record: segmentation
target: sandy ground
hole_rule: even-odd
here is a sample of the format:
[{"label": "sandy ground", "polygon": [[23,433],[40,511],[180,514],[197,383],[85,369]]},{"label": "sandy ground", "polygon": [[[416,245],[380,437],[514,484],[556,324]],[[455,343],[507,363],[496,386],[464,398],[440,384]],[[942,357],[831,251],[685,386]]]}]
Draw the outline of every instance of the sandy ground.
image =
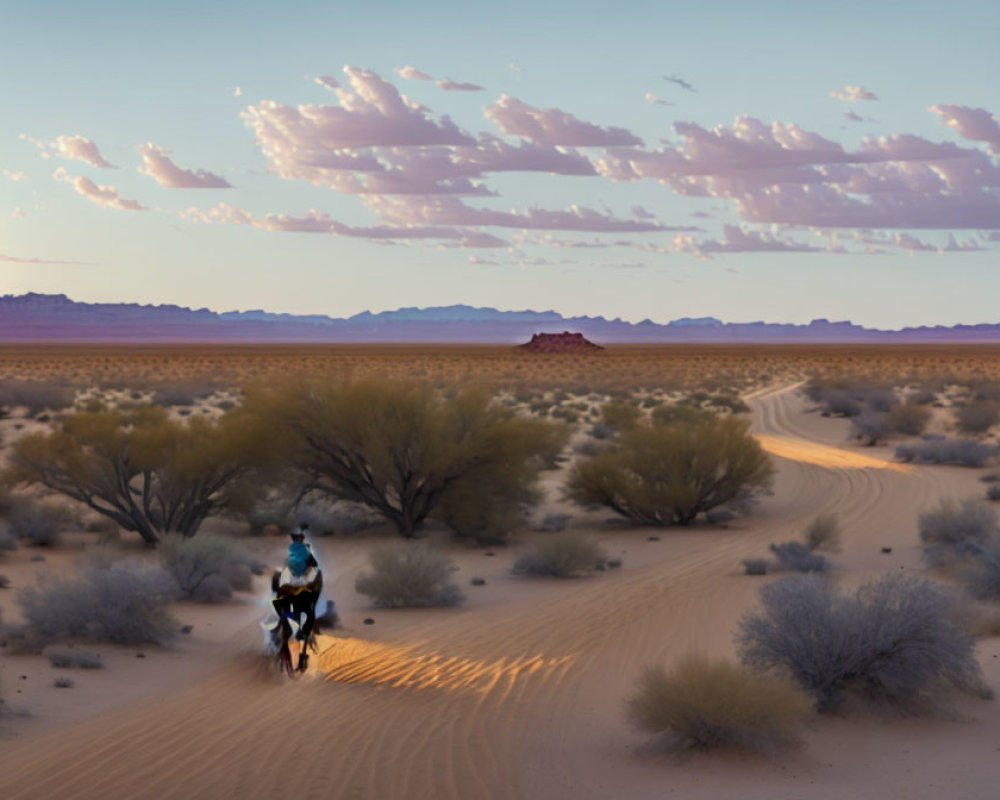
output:
[{"label": "sandy ground", "polygon": [[[147,688],[115,703],[94,701],[88,714],[54,713],[52,697],[33,720],[11,720],[0,742],[0,798],[55,798],[429,798],[746,798],[995,799],[1000,771],[1000,703],[962,701],[955,719],[900,719],[886,716],[814,717],[799,749],[769,758],[724,754],[679,757],[654,753],[626,724],[621,706],[642,667],[695,651],[732,656],[734,628],[766,578],[741,575],[741,559],[765,556],[768,543],[795,538],[817,512],[838,512],[843,528],[843,552],[832,557],[838,581],[849,584],[893,569],[923,573],[916,534],[916,515],[948,497],[980,496],[982,470],[889,465],[890,449],[846,446],[844,422],[807,414],[795,392],[784,390],[754,397],[754,427],[780,464],[774,491],[751,516],[726,528],[654,531],[605,525],[606,513],[577,515],[574,526],[597,530],[607,550],[623,557],[623,568],[580,580],[529,580],[509,575],[510,552],[455,551],[469,602],[452,610],[372,611],[352,589],[355,574],[364,566],[367,543],[332,539],[317,542],[346,626],[338,638],[323,638],[323,652],[305,678],[292,682],[264,677],[247,651],[257,643],[252,604],[211,610],[212,620],[231,620],[212,636],[198,628],[176,653],[150,653],[142,663]],[[989,684],[1000,688],[1000,640],[987,639],[978,648]],[[134,655],[113,664],[93,681],[111,684],[139,674]],[[4,688],[10,688],[19,659],[4,657]],[[77,690],[50,690],[60,703],[79,705]],[[467,585],[473,576],[487,579],[483,588]]]}]

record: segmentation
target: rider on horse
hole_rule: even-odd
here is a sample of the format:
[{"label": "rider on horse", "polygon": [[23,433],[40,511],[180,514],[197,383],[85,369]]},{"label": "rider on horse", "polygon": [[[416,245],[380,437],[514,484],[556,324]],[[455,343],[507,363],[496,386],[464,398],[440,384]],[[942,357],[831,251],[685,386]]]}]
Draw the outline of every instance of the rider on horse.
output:
[{"label": "rider on horse", "polygon": [[[285,566],[272,576],[273,606],[280,622],[289,624],[295,637],[301,642],[298,669],[304,671],[307,664],[307,647],[315,645],[313,637],[316,615],[316,608],[323,585],[322,572],[306,538],[308,526],[304,523],[290,535],[292,539]],[[287,649],[287,641],[282,646]]]}]

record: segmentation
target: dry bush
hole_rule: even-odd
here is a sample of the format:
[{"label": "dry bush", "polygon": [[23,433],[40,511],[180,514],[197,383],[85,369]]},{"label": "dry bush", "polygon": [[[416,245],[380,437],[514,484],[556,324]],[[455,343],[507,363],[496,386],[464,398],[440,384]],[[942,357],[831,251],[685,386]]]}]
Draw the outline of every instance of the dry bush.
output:
[{"label": "dry bush", "polygon": [[[528,499],[540,470],[563,448],[569,432],[565,425],[519,417],[480,388],[467,388],[449,397],[428,384],[385,380],[369,380],[333,385],[319,385],[248,393],[245,406],[260,419],[278,424],[278,437],[290,447],[287,456],[313,491],[337,499],[361,503],[381,513],[406,538],[411,538],[432,514],[465,535],[477,535],[485,520],[488,530],[507,505]],[[490,514],[479,515],[478,506],[489,506]]]},{"label": "dry bush", "polygon": [[792,541],[780,544],[772,544],[768,547],[775,556],[777,569],[807,573],[827,571],[829,565],[825,557],[815,553],[806,545],[796,541]]},{"label": "dry bush", "polygon": [[28,587],[20,591],[18,597],[26,622],[26,633],[33,640],[43,643],[70,638],[126,644],[163,643],[173,636],[178,626],[166,611],[167,603],[175,597],[176,587],[170,576],[165,570],[124,563],[120,563],[103,569],[88,569],[79,579],[54,579],[36,587]]},{"label": "dry bush", "polygon": [[892,431],[899,434],[916,436],[923,433],[932,416],[931,411],[917,399],[912,399],[906,402],[895,404],[890,408],[886,418],[886,422]]},{"label": "dry bush", "polygon": [[892,430],[886,413],[872,409],[865,409],[853,417],[851,429],[854,438],[863,439],[868,446],[875,446],[891,434]]},{"label": "dry bush", "polygon": [[620,432],[628,430],[635,426],[642,417],[642,413],[638,407],[630,402],[620,401],[612,401],[603,405],[600,410],[602,423],[613,431]]},{"label": "dry bush", "polygon": [[810,699],[789,682],[721,659],[690,656],[679,661],[668,671],[661,667],[651,667],[642,674],[637,689],[627,700],[627,716],[638,729],[651,733],[668,735],[678,744],[699,748],[736,747],[753,750],[767,750],[794,742],[796,726],[808,716],[811,710]]},{"label": "dry bush", "polygon": [[358,575],[355,584],[356,591],[371,598],[376,606],[388,608],[450,606],[459,604],[465,598],[451,577],[456,568],[446,554],[433,549],[424,542],[408,541],[398,541],[377,546],[369,553],[370,571]]},{"label": "dry bush", "polygon": [[530,547],[518,557],[512,569],[517,574],[563,577],[573,577],[583,575],[603,568],[607,561],[607,555],[593,536],[577,531],[564,531],[535,537]]},{"label": "dry bush", "polygon": [[821,576],[800,576],[775,583],[760,589],[762,608],[745,616],[740,623],[739,645],[743,662],[752,667],[787,671],[817,702],[824,711],[840,706],[848,694],[856,694],[874,703],[894,705],[916,710],[921,703],[950,688],[988,697],[973,648],[975,642],[949,619],[951,600],[930,582],[892,573],[865,584],[853,593],[840,592]]},{"label": "dry bush", "polygon": [[254,559],[230,539],[212,533],[186,539],[174,533],[161,538],[158,548],[158,553],[161,563],[174,579],[183,596],[201,602],[220,602],[231,598],[233,590],[249,590]]},{"label": "dry bush", "polygon": [[966,585],[970,594],[978,599],[987,600],[1000,600],[1000,541],[994,539],[985,542],[979,551],[973,554],[971,563],[966,570],[964,576]]},{"label": "dry bush", "polygon": [[767,559],[758,558],[756,559],[745,559],[742,563],[746,575],[763,575],[768,573],[772,566],[771,562]]},{"label": "dry bush", "polygon": [[976,434],[985,432],[1000,421],[1000,405],[996,400],[984,399],[975,401],[957,409],[955,413],[956,422],[960,430],[966,433]]},{"label": "dry bush", "polygon": [[925,559],[930,566],[948,566],[976,556],[981,553],[987,541],[997,534],[998,528],[997,514],[990,508],[982,505],[973,499],[967,499],[959,505],[946,501],[936,509],[921,514],[918,519],[918,527]]},{"label": "dry bush", "polygon": [[[3,380],[0,384],[0,410],[9,411],[17,407],[27,407],[28,415],[33,417],[45,411],[60,411],[72,405],[75,399],[75,390],[62,380],[39,381]],[[1,412],[0,417],[5,415]]]},{"label": "dry bush", "polygon": [[49,504],[39,502],[29,497],[19,497],[12,500],[9,515],[8,531],[11,537],[37,547],[51,547],[58,543],[66,522],[65,510]]},{"label": "dry bush", "polygon": [[260,421],[239,411],[226,413],[216,423],[200,417],[185,423],[173,420],[159,407],[141,407],[130,411],[108,410],[85,411],[63,416],[55,432],[27,434],[14,444],[5,478],[12,484],[40,485],[79,502],[112,520],[124,530],[136,532],[146,541],[154,544],[162,534],[174,533],[193,537],[205,518],[225,510],[229,490],[269,457],[270,434]]},{"label": "dry bush", "polygon": [[43,652],[52,667],[62,669],[69,668],[92,669],[102,669],[105,665],[97,652],[59,647],[54,649],[46,648]]},{"label": "dry bush", "polygon": [[833,552],[838,552],[840,545],[840,534],[839,519],[837,513],[828,513],[819,515],[809,523],[804,533],[805,544],[811,551],[820,550],[827,550]]},{"label": "dry bush", "polygon": [[603,505],[632,520],[651,525],[690,524],[697,515],[727,503],[746,502],[769,487],[773,471],[771,461],[755,438],[749,434],[748,423],[737,418],[708,416],[695,422],[662,425],[642,424],[624,432],[616,446],[591,458],[577,462],[570,473],[567,486],[570,497],[582,505]]},{"label": "dry bush", "polygon": [[948,439],[941,437],[926,437],[924,441],[899,445],[895,449],[896,457],[905,462],[941,464],[951,464],[969,467],[981,467],[989,460],[996,457],[998,450],[996,446],[970,440]]}]

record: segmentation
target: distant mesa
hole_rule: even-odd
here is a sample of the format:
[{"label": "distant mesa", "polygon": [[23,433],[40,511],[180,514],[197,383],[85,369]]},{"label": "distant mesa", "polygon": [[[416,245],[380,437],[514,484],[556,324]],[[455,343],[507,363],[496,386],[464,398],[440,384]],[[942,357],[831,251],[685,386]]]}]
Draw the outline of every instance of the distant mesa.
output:
[{"label": "distant mesa", "polygon": [[603,350],[604,348],[586,339],[582,333],[574,333],[565,331],[561,333],[535,333],[529,342],[517,346],[518,349],[536,353],[570,353],[589,352]]}]

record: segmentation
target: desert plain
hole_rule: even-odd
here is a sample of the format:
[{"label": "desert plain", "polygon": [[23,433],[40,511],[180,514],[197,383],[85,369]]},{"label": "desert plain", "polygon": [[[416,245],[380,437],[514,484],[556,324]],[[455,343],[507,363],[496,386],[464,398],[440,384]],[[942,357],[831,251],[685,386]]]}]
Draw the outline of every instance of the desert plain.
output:
[{"label": "desert plain", "polygon": [[[341,623],[322,632],[307,672],[289,680],[264,662],[259,622],[269,601],[268,569],[223,603],[174,602],[170,613],[189,630],[166,646],[63,643],[99,653],[102,669],[60,669],[42,654],[0,652],[0,798],[24,798],[483,798],[662,798],[780,800],[993,798],[1000,780],[1000,703],[956,695],[944,710],[918,715],[861,706],[807,717],[796,745],[771,752],[666,750],[630,725],[624,705],[644,667],[696,654],[733,659],[739,620],[758,605],[760,587],[789,577],[786,572],[746,575],[742,561],[767,556],[769,544],[796,539],[817,515],[838,515],[840,550],[827,555],[830,580],[847,589],[888,573],[913,574],[960,593],[961,578],[953,569],[927,569],[918,532],[918,517],[945,502],[974,498],[989,508],[984,479],[997,468],[902,462],[894,447],[918,437],[890,434],[872,446],[856,439],[845,415],[826,412],[802,390],[812,378],[878,383],[902,398],[928,392],[929,433],[955,437],[954,413],[977,387],[1000,381],[1000,348],[992,347],[611,347],[596,354],[531,355],[497,347],[8,347],[0,350],[0,380],[63,382],[84,399],[98,393],[110,402],[141,400],[166,386],[200,386],[172,414],[212,417],[252,382],[292,384],[306,376],[335,382],[372,375],[428,381],[443,389],[474,381],[485,384],[519,413],[563,420],[573,431],[557,464],[541,473],[542,498],[503,545],[471,547],[432,522],[422,534],[451,557],[466,601],[448,608],[378,609],[354,588],[373,544],[396,537],[384,522],[312,539]],[[698,393],[741,397],[751,429],[777,468],[772,489],[745,513],[686,526],[650,527],[568,500],[562,489],[566,472],[587,453],[602,404],[622,399],[648,409]],[[76,573],[93,550],[152,558],[134,534],[110,531],[81,514],[47,547],[22,546],[0,555],[2,623],[19,622],[18,591]],[[619,566],[572,579],[512,574],[516,552],[550,519],[562,517],[566,528],[592,534]],[[975,653],[988,686],[1000,689],[1000,623],[1000,605],[976,603]],[[207,520],[203,529],[235,538],[269,568],[280,566],[288,539],[273,532],[250,536],[245,521],[221,517]],[[0,424],[4,459],[21,435],[52,425],[58,414],[11,408]],[[992,447],[999,428],[992,426],[972,437]]]}]

